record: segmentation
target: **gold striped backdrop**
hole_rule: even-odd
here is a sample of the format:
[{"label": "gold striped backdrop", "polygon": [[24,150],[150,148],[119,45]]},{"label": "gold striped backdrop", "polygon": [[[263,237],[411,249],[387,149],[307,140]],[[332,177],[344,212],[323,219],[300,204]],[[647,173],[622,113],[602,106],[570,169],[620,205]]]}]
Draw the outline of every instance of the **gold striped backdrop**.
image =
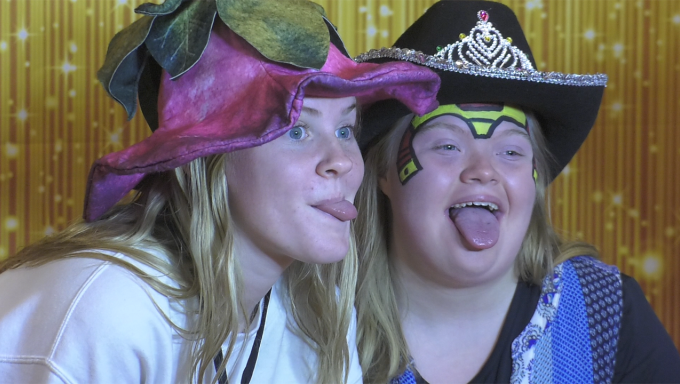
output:
[{"label": "gold striped backdrop", "polygon": [[[675,341],[680,346],[680,245],[680,172],[677,165],[680,159],[680,80],[680,0],[503,0],[516,11],[532,47],[540,70],[582,73],[606,72],[610,78],[597,124],[576,158],[553,184],[552,212],[555,225],[568,236],[596,243],[606,260],[639,280],[651,304]],[[114,33],[137,18],[133,11],[139,0],[0,0],[0,260],[13,254],[24,245],[63,228],[81,215],[85,181],[91,162],[106,153],[123,148],[149,135],[141,115],[126,123],[123,109],[110,100],[96,80],[96,71],[103,61],[107,45]],[[318,0],[340,31],[351,54],[390,45],[434,0]]]}]

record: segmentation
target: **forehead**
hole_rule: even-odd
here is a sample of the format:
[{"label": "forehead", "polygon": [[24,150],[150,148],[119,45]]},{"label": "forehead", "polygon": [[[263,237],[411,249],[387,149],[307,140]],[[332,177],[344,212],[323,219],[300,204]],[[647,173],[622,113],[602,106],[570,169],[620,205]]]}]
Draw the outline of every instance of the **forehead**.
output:
[{"label": "forehead", "polygon": [[[500,121],[490,130],[483,131],[484,126],[480,128],[473,125],[457,116],[451,115],[440,115],[428,121],[419,128],[420,134],[438,129],[441,129],[449,131],[456,135],[471,136],[476,139],[481,138],[496,138],[512,134],[516,134],[528,138],[528,133],[525,128],[518,125],[512,121]],[[480,131],[486,132],[486,135],[480,135]]]},{"label": "forehead", "polygon": [[441,121],[443,117],[448,116],[457,118],[466,125],[475,138],[483,139],[490,138],[498,127],[506,122],[509,122],[523,129],[527,130],[527,121],[526,114],[520,109],[511,106],[500,104],[450,104],[448,105],[442,105],[432,112],[421,117],[415,117],[412,122],[413,127],[418,130],[422,126],[426,125],[437,120]]},{"label": "forehead", "polygon": [[318,117],[326,115],[339,115],[341,116],[348,115],[353,112],[356,113],[356,97],[332,98],[325,98],[305,97],[303,100],[302,115],[306,117]]}]

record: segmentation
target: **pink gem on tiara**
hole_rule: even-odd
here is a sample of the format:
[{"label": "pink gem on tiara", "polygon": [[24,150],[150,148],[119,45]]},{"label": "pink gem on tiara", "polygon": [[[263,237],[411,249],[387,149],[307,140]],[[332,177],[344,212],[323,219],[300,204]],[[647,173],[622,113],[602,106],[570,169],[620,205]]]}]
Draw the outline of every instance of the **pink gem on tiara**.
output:
[{"label": "pink gem on tiara", "polygon": [[478,17],[480,21],[487,22],[489,17],[489,15],[486,11],[482,10],[481,9],[478,13]]}]

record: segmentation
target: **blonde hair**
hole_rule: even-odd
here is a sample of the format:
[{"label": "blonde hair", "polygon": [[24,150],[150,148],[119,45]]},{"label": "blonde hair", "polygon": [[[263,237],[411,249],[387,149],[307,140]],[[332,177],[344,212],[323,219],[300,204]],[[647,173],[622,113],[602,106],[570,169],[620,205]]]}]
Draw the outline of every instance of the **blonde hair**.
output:
[{"label": "blonde hair", "polygon": [[[400,325],[400,318],[395,294],[394,275],[389,257],[389,249],[391,226],[391,210],[389,200],[379,188],[379,179],[385,176],[389,168],[396,160],[397,146],[402,133],[410,123],[413,115],[407,115],[396,122],[389,132],[373,145],[365,155],[365,173],[364,180],[356,198],[359,215],[356,221],[357,245],[359,253],[359,274],[356,300],[358,325],[357,334],[357,345],[365,381],[371,383],[386,382],[404,372],[410,360],[410,353]],[[553,269],[554,265],[575,256],[586,255],[597,257],[597,250],[591,245],[578,242],[565,242],[555,233],[550,222],[547,188],[550,181],[550,155],[546,149],[545,141],[538,121],[531,113],[527,113],[528,123],[538,174],[536,196],[530,224],[515,262],[515,270],[520,280],[540,285],[544,277]]]},{"label": "blonde hair", "polygon": [[[56,260],[73,257],[91,257],[111,262],[129,270],[157,291],[172,300],[199,299],[196,312],[187,312],[187,316],[198,315],[194,329],[182,329],[164,317],[182,336],[192,343],[192,376],[202,382],[228,335],[237,334],[239,313],[246,314],[240,300],[243,288],[240,270],[234,252],[233,225],[229,209],[225,168],[230,155],[216,155],[197,159],[172,171],[147,177],[132,200],[116,206],[95,222],[77,222],[63,231],[26,248],[0,264],[0,273],[12,268],[37,266]],[[318,355],[317,383],[347,381],[350,362],[346,337],[352,317],[357,263],[356,248],[352,233],[349,253],[344,261],[328,265],[316,265],[294,262],[284,273],[287,311],[294,317],[297,332]],[[123,253],[171,278],[179,287],[169,286],[121,259],[95,252],[105,250]],[[229,341],[226,355],[213,381],[217,381],[234,349],[234,336]],[[140,248],[159,251],[168,255],[169,261],[161,260]]]}]

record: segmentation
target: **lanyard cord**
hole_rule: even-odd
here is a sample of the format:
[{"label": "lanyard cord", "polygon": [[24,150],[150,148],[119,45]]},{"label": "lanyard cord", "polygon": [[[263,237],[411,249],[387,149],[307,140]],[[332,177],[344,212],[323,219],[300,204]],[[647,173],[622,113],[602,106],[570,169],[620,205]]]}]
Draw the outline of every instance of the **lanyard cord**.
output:
[{"label": "lanyard cord", "polygon": [[[264,302],[261,316],[260,325],[257,331],[255,339],[245,368],[242,374],[241,384],[249,384],[252,377],[257,360],[264,330],[265,324],[269,301],[271,294],[271,290],[264,296]],[[214,360],[214,365],[216,370],[221,366],[224,357],[221,348]],[[221,384],[228,384],[228,381],[225,369],[220,376],[218,383]]]}]

